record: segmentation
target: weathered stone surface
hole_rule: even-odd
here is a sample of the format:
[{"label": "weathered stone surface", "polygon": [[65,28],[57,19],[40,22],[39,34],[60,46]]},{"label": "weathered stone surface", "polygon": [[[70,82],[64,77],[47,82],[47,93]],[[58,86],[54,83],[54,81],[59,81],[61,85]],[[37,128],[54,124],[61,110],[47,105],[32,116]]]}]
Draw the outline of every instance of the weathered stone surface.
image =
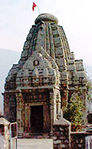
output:
[{"label": "weathered stone surface", "polygon": [[51,22],[58,23],[58,21],[56,17],[50,14],[44,13],[40,15],[36,18],[35,23],[37,24],[41,22],[42,21],[46,21]]},{"label": "weathered stone surface", "polygon": [[[17,121],[18,125],[18,136],[23,137],[30,137],[34,134],[42,133],[40,135],[52,136],[53,133],[54,139],[54,149],[69,148],[70,134],[69,135],[70,129],[70,123],[63,118],[61,110],[65,108],[70,98],[79,86],[82,90],[86,91],[86,76],[84,71],[83,64],[82,60],[75,60],[74,53],[70,51],[69,45],[64,31],[62,26],[58,25],[58,19],[52,15],[48,14],[40,14],[35,21],[35,25],[33,25],[29,32],[25,42],[23,48],[19,62],[11,68],[6,79],[5,85],[4,100],[4,112],[5,116],[8,120],[12,122]],[[85,104],[85,99],[83,96],[83,101]]]},{"label": "weathered stone surface", "polygon": [[[75,132],[73,133],[72,131],[71,136],[71,148],[74,149],[80,149],[78,148],[83,149],[88,148],[88,146],[86,146],[86,137],[91,136],[92,136],[92,133],[84,132]],[[91,142],[89,142],[89,148],[91,146]],[[76,144],[76,145],[75,146],[75,144]]]},{"label": "weathered stone surface", "polygon": [[[67,121],[66,120],[61,118],[61,120],[58,120],[54,123],[53,128],[53,135],[54,137],[53,138],[54,142],[53,140],[54,149],[56,148],[57,149],[62,148],[69,149],[70,147],[70,136],[71,124]],[[57,147],[55,146],[58,145]]]}]

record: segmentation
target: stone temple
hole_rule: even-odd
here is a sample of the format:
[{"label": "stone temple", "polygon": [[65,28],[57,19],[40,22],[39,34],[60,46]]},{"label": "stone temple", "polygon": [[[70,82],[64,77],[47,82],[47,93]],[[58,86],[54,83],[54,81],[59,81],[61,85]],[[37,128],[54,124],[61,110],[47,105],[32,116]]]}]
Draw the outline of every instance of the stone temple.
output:
[{"label": "stone temple", "polygon": [[74,53],[70,51],[69,45],[64,31],[62,26],[58,25],[58,21],[57,18],[50,14],[41,14],[36,18],[35,23],[30,30],[27,36],[20,59],[18,64],[14,64],[10,70],[6,79],[5,85],[4,100],[4,114],[7,119],[11,122],[17,122],[18,126],[18,136],[21,137],[29,136],[33,134],[37,134],[41,133],[50,135],[53,131],[53,125],[58,123],[61,118],[61,123],[65,125],[69,125],[67,121],[63,117],[62,111],[69,101],[72,94],[76,91],[76,87],[81,87],[85,92],[86,88],[85,86],[86,82],[86,76],[84,71],[83,62],[82,60],[75,60]]}]

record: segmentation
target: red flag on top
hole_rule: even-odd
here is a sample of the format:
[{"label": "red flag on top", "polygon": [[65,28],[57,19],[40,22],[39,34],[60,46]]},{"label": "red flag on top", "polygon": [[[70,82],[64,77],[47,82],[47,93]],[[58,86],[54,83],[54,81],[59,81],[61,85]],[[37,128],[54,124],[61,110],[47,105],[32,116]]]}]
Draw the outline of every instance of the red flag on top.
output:
[{"label": "red flag on top", "polygon": [[37,5],[33,2],[32,9],[34,12],[34,9]]}]

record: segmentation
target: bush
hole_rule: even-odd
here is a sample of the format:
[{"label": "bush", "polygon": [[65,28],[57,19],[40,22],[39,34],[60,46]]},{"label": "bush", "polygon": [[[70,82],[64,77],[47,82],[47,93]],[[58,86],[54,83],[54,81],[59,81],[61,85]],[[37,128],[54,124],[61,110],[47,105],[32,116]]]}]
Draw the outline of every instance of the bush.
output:
[{"label": "bush", "polygon": [[76,93],[74,93],[71,98],[70,101],[67,106],[65,111],[64,112],[64,117],[71,122],[72,127],[72,131],[75,131],[81,128],[83,121],[83,113],[84,105],[82,100],[80,96]]}]

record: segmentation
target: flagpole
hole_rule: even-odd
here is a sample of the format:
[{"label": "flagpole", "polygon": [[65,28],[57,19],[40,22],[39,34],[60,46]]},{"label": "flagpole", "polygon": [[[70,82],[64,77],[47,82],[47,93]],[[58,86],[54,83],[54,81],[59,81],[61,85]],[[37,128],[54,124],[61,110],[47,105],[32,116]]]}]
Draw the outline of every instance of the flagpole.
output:
[{"label": "flagpole", "polygon": [[37,6],[39,14],[40,15],[41,14],[40,11],[39,7]]},{"label": "flagpole", "polygon": [[39,7],[34,3],[36,2],[33,2],[32,8],[33,12],[36,6],[37,8],[40,16],[40,11]]}]

